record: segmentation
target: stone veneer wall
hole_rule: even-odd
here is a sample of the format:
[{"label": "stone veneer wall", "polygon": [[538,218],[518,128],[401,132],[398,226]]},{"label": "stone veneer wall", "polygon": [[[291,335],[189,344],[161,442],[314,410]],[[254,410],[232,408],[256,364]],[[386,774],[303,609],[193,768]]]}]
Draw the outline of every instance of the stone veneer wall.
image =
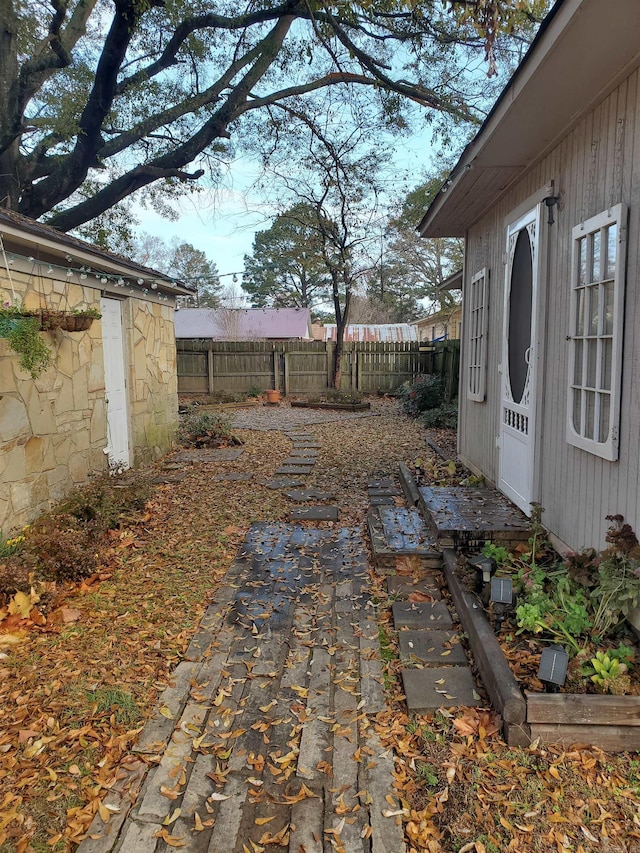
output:
[{"label": "stone veneer wall", "polygon": [[[18,357],[0,337],[0,528],[5,535],[33,520],[73,487],[86,481],[89,475],[105,471],[108,463],[104,451],[107,439],[103,354],[100,322],[95,320],[90,329],[82,334],[57,331],[42,333],[53,352],[53,364],[35,381],[19,368]],[[169,449],[177,426],[177,383],[173,306],[132,298],[125,300],[123,313],[125,346],[128,369],[131,450],[133,464],[139,465],[157,458]],[[36,310],[41,306],[62,310],[93,307],[100,311],[100,289],[40,276],[35,283],[30,275],[16,270],[12,272],[13,286],[26,310]],[[2,302],[12,300],[10,284],[0,270],[0,291]]]}]

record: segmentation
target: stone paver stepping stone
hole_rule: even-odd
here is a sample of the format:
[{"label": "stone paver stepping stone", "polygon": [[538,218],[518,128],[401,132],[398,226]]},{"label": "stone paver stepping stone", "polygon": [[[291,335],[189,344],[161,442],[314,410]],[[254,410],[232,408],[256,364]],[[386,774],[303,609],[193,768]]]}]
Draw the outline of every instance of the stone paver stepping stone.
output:
[{"label": "stone paver stepping stone", "polygon": [[403,628],[419,629],[442,628],[450,628],[453,624],[451,615],[446,605],[442,601],[430,602],[409,602],[397,601],[392,604],[393,619],[396,630]]},{"label": "stone paver stepping stone", "polygon": [[400,492],[394,488],[368,488],[368,493],[369,497],[376,497],[381,496],[385,497],[392,496],[399,496]]},{"label": "stone paver stepping stone", "polygon": [[290,452],[290,457],[295,457],[312,458],[316,459],[319,455],[318,451],[305,448],[298,449],[292,449]]},{"label": "stone paver stepping stone", "polygon": [[290,520],[313,520],[336,521],[338,518],[338,508],[334,506],[304,506],[302,507],[293,507],[289,514]]},{"label": "stone paver stepping stone", "polygon": [[412,593],[423,593],[429,595],[435,600],[441,600],[442,596],[435,575],[429,575],[423,580],[415,582],[408,578],[398,575],[387,577],[387,589],[389,594],[398,596],[405,599]]},{"label": "stone paver stepping stone", "polygon": [[306,457],[289,457],[284,460],[282,464],[284,465],[312,467],[316,464],[317,460],[316,458]]},{"label": "stone paver stepping stone", "polygon": [[252,479],[253,474],[249,472],[239,472],[235,473],[231,472],[229,473],[223,473],[214,475],[213,480],[216,481],[246,481]]},{"label": "stone paver stepping stone", "polygon": [[314,488],[308,489],[293,489],[285,492],[285,495],[296,502],[302,502],[312,500],[333,500],[335,496],[331,493],[322,491]]},{"label": "stone paver stepping stone", "polygon": [[370,497],[370,505],[374,507],[377,506],[395,506],[395,500],[393,496],[376,495]]},{"label": "stone paver stepping stone", "polygon": [[160,474],[150,480],[154,484],[175,484],[181,482],[186,477],[187,473],[186,471],[174,472],[168,471],[164,474]]},{"label": "stone paver stepping stone", "polygon": [[404,660],[415,658],[427,664],[444,665],[464,665],[468,663],[464,649],[453,632],[441,630],[409,630],[399,632],[400,657]]},{"label": "stone paver stepping stone", "polygon": [[289,465],[283,465],[274,472],[278,475],[305,475],[309,474],[311,470],[311,466]]},{"label": "stone paver stepping stone", "polygon": [[483,703],[476,689],[475,680],[469,668],[458,666],[454,667],[437,667],[422,669],[402,669],[403,685],[409,712],[417,713],[430,713],[441,707],[466,706],[477,706]]},{"label": "stone paver stepping stone", "polygon": [[298,487],[304,485],[304,481],[298,478],[292,477],[279,477],[264,483],[268,488],[275,489],[281,489]]},{"label": "stone paver stepping stone", "polygon": [[378,479],[374,479],[368,482],[367,487],[369,489],[383,489],[388,490],[395,489],[395,484],[391,479],[387,478],[380,478]]},{"label": "stone paver stepping stone", "polygon": [[172,457],[172,461],[186,463],[229,461],[237,460],[244,451],[244,448],[236,449],[220,448],[222,449],[206,449],[182,451],[177,453]]}]

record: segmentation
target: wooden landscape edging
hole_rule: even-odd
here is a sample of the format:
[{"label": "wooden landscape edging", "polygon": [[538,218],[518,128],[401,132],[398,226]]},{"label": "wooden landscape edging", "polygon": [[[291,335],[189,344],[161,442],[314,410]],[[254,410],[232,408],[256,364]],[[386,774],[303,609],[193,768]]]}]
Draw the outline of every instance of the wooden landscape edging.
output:
[{"label": "wooden landscape edging", "polygon": [[551,694],[539,694],[526,691],[525,695],[527,702],[527,721],[530,726],[532,739],[539,738],[541,743],[558,743],[566,747],[574,743],[586,744],[608,751],[640,751],[640,697],[565,693]]},{"label": "wooden landscape edging", "polygon": [[310,408],[330,410],[359,411],[369,410],[371,406],[370,402],[347,403],[317,402],[297,401],[291,401],[290,403],[291,407]]},{"label": "wooden landscape edging", "polygon": [[526,702],[521,690],[505,658],[494,632],[485,615],[484,610],[474,595],[464,590],[455,572],[456,554],[453,549],[445,548],[443,552],[444,572],[448,588],[464,631],[468,636],[474,659],[480,673],[481,679],[495,709],[503,718],[505,739],[510,746],[526,746],[530,741],[526,718]]},{"label": "wooden landscape edging", "polygon": [[547,745],[557,744],[564,747],[579,744],[613,752],[640,750],[640,697],[565,693],[550,694],[522,691],[510,668],[483,608],[475,596],[463,589],[455,573],[456,551],[447,547],[443,552],[445,577],[462,626],[468,636],[471,649],[483,683],[490,697],[493,707],[502,715],[504,722],[503,733],[508,746],[527,746],[533,739]]}]

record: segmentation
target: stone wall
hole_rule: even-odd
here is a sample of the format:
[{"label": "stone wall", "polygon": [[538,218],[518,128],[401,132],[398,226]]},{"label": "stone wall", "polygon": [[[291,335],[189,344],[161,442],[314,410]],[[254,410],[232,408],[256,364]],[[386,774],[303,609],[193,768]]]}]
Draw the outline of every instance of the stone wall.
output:
[{"label": "stone wall", "polygon": [[[107,468],[107,433],[101,322],[96,320],[87,332],[71,333],[59,330],[41,333],[54,354],[51,365],[35,381],[19,367],[18,357],[0,337],[0,529],[5,535],[33,520],[75,486]],[[132,463],[137,466],[158,458],[170,448],[177,425],[177,377],[172,305],[132,297],[125,300],[123,315],[128,378]],[[91,286],[39,275],[36,282],[26,271],[12,270],[12,286],[26,311],[43,307],[61,310],[93,307],[100,311],[100,290]],[[13,297],[7,275],[0,269],[1,302],[10,302]]]}]

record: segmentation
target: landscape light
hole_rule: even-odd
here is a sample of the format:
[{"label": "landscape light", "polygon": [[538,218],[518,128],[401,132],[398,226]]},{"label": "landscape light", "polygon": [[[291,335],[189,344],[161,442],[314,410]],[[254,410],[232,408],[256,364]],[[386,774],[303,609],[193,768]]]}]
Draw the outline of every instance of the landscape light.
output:
[{"label": "landscape light", "polygon": [[478,590],[480,592],[482,601],[485,607],[489,604],[489,591],[491,580],[497,569],[497,564],[494,558],[478,555],[468,561],[470,566],[477,570]]},{"label": "landscape light", "polygon": [[541,656],[538,673],[538,677],[545,685],[546,692],[553,693],[557,693],[565,683],[569,656],[567,652],[561,647],[557,646],[551,646],[544,649]]},{"label": "landscape light", "polygon": [[499,634],[506,617],[507,609],[511,607],[513,603],[513,586],[511,578],[496,577],[491,578],[490,596],[490,600],[493,604],[494,620],[494,629],[496,634]]}]

